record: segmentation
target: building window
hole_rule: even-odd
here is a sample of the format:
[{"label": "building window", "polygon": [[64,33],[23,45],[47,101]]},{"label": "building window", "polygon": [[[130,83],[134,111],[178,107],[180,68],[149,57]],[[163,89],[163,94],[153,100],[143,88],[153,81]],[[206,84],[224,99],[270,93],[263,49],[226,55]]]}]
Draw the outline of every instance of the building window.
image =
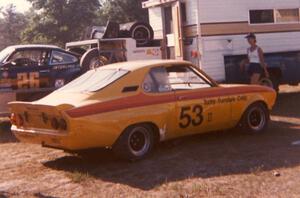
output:
[{"label": "building window", "polygon": [[170,34],[174,33],[173,28],[173,24],[172,9],[171,7],[165,7],[164,10],[165,26],[165,28],[166,34]]},{"label": "building window", "polygon": [[279,9],[275,11],[276,15],[276,22],[280,23],[289,22],[299,22],[299,9]]},{"label": "building window", "polygon": [[182,2],[180,3],[181,15],[181,19],[183,23],[186,23],[187,22],[187,18],[186,5],[186,4]]},{"label": "building window", "polygon": [[274,23],[274,13],[273,9],[270,9],[266,10],[250,10],[250,23],[253,24],[270,23]]}]

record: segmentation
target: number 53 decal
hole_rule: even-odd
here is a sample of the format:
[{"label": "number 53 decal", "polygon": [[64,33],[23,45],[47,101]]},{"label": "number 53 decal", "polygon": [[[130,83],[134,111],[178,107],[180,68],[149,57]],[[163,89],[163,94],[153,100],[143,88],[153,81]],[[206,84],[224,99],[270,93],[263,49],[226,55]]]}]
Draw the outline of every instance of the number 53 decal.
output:
[{"label": "number 53 decal", "polygon": [[196,105],[194,106],[189,106],[183,107],[181,108],[180,119],[181,122],[179,124],[180,128],[186,128],[190,126],[190,125],[197,126],[201,125],[203,122],[204,118],[202,112],[203,114],[203,107],[200,105]]}]

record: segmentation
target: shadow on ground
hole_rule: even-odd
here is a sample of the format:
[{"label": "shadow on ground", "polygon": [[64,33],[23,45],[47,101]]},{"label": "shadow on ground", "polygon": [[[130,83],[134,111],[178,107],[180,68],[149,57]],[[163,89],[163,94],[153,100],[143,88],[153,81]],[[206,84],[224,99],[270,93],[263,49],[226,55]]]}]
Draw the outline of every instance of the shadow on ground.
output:
[{"label": "shadow on ground", "polygon": [[[53,169],[86,174],[98,179],[115,183],[120,183],[144,190],[149,190],[159,186],[167,182],[183,180],[190,178],[207,178],[226,175],[254,173],[258,170],[263,171],[275,170],[281,168],[298,166],[300,162],[299,154],[300,150],[300,146],[292,146],[292,142],[299,141],[300,137],[299,123],[277,121],[273,121],[270,126],[267,132],[263,134],[247,135],[240,132],[220,132],[184,138],[174,144],[171,142],[163,143],[154,151],[153,155],[142,161],[131,163],[121,161],[113,157],[111,152],[106,150],[100,150],[96,153],[90,154],[83,157],[75,156],[67,156],[43,163],[45,166]],[[292,93],[279,95],[279,99],[273,114],[289,117],[299,117],[299,113],[297,114],[296,104],[300,98],[300,93]],[[290,108],[290,112],[285,110]]]}]

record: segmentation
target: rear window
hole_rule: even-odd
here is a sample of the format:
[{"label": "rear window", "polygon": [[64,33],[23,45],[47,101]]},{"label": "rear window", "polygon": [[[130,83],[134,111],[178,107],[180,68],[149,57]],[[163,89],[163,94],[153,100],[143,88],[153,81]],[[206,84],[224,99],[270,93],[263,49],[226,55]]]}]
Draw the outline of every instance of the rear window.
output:
[{"label": "rear window", "polygon": [[15,50],[13,48],[9,47],[6,48],[0,52],[0,62],[3,63],[4,63],[4,60]]},{"label": "rear window", "polygon": [[116,69],[98,69],[94,70],[91,70],[87,72],[81,76],[72,81],[57,91],[76,92],[93,92],[98,91],[113,83],[114,82],[128,73],[130,72],[126,70]]}]

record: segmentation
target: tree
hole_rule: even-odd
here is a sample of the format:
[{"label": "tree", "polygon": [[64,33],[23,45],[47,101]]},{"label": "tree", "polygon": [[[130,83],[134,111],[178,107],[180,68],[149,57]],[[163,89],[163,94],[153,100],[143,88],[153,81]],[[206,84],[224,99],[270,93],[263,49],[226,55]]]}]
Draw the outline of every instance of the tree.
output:
[{"label": "tree", "polygon": [[140,0],[103,0],[102,2],[102,6],[99,15],[100,23],[104,23],[108,20],[115,21],[113,22],[123,23],[135,21],[142,21],[147,22],[148,20],[148,14],[147,9],[143,9],[142,6],[142,1]]},{"label": "tree", "polygon": [[0,48],[2,49],[10,45],[20,44],[21,40],[21,33],[25,28],[28,22],[24,14],[16,12],[15,7],[15,6],[11,4],[5,9],[1,9],[0,14],[2,17],[0,20]]},{"label": "tree", "polygon": [[147,10],[142,9],[142,0],[26,0],[32,3],[33,9],[31,12],[32,16],[30,18],[28,27],[25,30],[22,35],[22,41],[29,43],[48,43],[63,46],[67,42],[77,40],[79,40],[86,31],[89,26],[100,25],[105,25],[107,20],[111,20],[116,22],[123,23],[133,21],[148,21]]},{"label": "tree", "polygon": [[87,27],[93,24],[94,21],[97,17],[97,13],[100,8],[100,4],[99,0],[55,0],[27,0],[32,3],[33,7],[37,12],[31,17],[29,26],[27,27],[22,36],[23,40],[27,42],[34,43],[47,43],[56,44],[62,46],[67,42],[79,39]]}]

